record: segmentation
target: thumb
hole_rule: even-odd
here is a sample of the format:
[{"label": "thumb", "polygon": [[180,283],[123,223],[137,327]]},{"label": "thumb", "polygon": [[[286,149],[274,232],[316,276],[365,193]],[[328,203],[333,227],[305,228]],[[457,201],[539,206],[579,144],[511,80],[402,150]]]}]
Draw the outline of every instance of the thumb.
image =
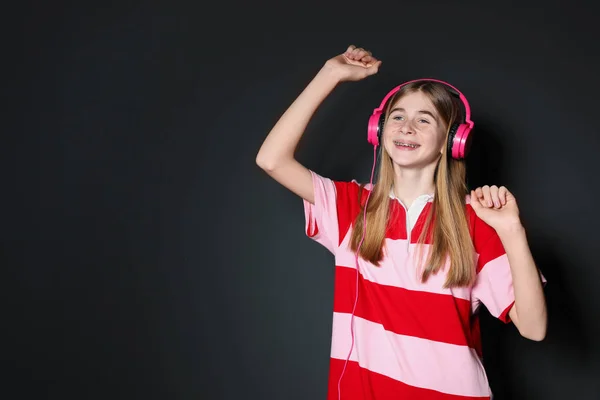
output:
[{"label": "thumb", "polygon": [[479,200],[476,195],[474,190],[471,190],[470,199],[470,203],[472,207],[475,211],[479,211],[482,207],[482,206]]},{"label": "thumb", "polygon": [[366,69],[366,73],[369,77],[369,75],[373,75],[377,73],[381,64],[381,61],[377,61],[376,63]]}]

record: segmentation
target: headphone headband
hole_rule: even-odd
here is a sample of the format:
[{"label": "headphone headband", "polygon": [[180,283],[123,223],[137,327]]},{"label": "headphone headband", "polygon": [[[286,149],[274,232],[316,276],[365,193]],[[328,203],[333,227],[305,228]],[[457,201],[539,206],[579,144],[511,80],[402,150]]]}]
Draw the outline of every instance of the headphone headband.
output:
[{"label": "headphone headband", "polygon": [[378,112],[382,112],[388,100],[395,94],[403,87],[411,83],[423,81],[428,81],[441,83],[445,85],[452,90],[449,90],[460,99],[464,106],[465,110],[465,123],[472,123],[471,119],[470,121],[471,113],[470,106],[466,98],[459,89],[448,83],[444,81],[436,79],[430,78],[422,78],[408,81],[398,86],[393,89],[386,95],[382,101],[380,106],[373,111]]}]

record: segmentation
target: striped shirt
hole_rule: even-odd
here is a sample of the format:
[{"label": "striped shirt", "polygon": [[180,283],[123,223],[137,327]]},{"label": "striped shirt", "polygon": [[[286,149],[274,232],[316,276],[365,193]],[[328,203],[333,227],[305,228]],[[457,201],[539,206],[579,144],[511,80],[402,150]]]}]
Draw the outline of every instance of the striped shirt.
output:
[{"label": "striped shirt", "polygon": [[[356,257],[349,246],[353,222],[360,212],[359,183],[334,181],[311,172],[314,191],[314,205],[304,200],[306,235],[330,250],[335,259],[335,278],[328,400],[338,400],[338,381],[352,347],[352,351],[341,384],[341,400],[409,399],[440,400],[491,399],[491,393],[481,357],[478,309],[482,303],[491,314],[506,323],[510,322],[507,314],[514,303],[512,277],[506,253],[496,231],[477,217],[467,198],[466,211],[476,253],[477,278],[473,287],[443,288],[446,277],[446,268],[431,276],[424,284],[420,281],[414,257],[418,240],[434,197],[426,195],[419,196],[408,210],[397,198],[390,201],[390,218],[394,221],[387,229],[385,239],[385,257],[378,268],[359,257],[358,298],[353,322],[354,344],[352,339],[351,318],[356,296]],[[363,204],[368,192],[368,186],[361,193]],[[430,245],[426,243],[423,254],[425,260]]]}]

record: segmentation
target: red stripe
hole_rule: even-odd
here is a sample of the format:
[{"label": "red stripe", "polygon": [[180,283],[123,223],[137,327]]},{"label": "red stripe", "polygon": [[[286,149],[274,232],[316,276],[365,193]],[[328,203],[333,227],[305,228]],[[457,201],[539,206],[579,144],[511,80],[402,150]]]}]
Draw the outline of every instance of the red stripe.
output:
[{"label": "red stripe", "polygon": [[338,397],[338,382],[345,364],[345,360],[331,359],[330,364],[329,384],[328,393],[328,400],[369,400],[389,400],[408,399],[431,400],[489,400],[491,397],[476,397],[447,394],[433,390],[420,388],[408,385],[380,374],[375,373],[361,367],[355,362],[349,361],[346,366],[340,387],[341,391],[341,397]]},{"label": "red stripe", "polygon": [[[390,205],[390,222],[387,228],[385,236],[387,239],[396,240],[406,240],[408,236],[408,233],[406,221],[406,212],[402,205],[397,200],[391,200]],[[432,202],[428,202],[424,207],[420,214],[411,231],[411,243],[417,243],[425,224],[429,212],[432,206]],[[428,236],[424,242],[426,244],[431,244]],[[431,224],[429,232],[431,234],[433,227]]]},{"label": "red stripe", "polygon": [[476,269],[478,274],[484,267],[487,263],[498,258],[506,253],[506,252],[500,239],[494,231],[494,234],[489,237],[487,242],[483,247],[476,249],[479,256]]},{"label": "red stripe", "polygon": [[489,262],[505,254],[505,250],[496,231],[481,219],[477,217],[471,205],[467,204],[467,215],[472,231],[473,245],[474,243],[475,250],[479,255],[479,257],[476,268],[477,274]]},{"label": "red stripe", "polygon": [[478,356],[481,358],[483,357],[482,343],[481,339],[480,320],[480,314],[475,314],[472,319],[471,326],[471,337],[472,343],[471,345],[475,350]]},{"label": "red stripe", "polygon": [[[471,305],[469,301],[448,295],[417,291],[375,283],[364,279],[360,273],[359,278],[359,300],[356,307],[355,316],[383,325],[386,330],[399,334],[458,345],[474,346],[471,336],[471,327],[470,323]],[[356,289],[356,270],[344,267],[336,267],[334,299],[334,312],[351,314],[354,306]]]},{"label": "red stripe", "polygon": [[[339,226],[339,238],[341,243],[360,211],[360,207],[358,201],[360,186],[355,182],[346,182],[334,181],[337,195],[337,210]],[[466,217],[471,230],[475,248],[478,253],[486,249],[493,253],[489,256],[495,258],[502,249],[494,229],[477,217],[471,205],[467,203],[466,208]],[[407,238],[406,219],[406,210],[396,201],[390,200],[390,224],[386,231],[386,238],[394,240]],[[420,235],[424,225],[427,216],[433,204],[430,201],[424,208],[411,233],[411,243],[415,243]],[[361,192],[361,202],[365,202],[369,191],[363,188]],[[494,241],[492,246],[490,242],[490,238]]]},{"label": "red stripe", "polygon": [[306,230],[306,235],[311,238],[316,236],[319,232],[318,224],[317,223],[314,219],[315,218],[309,218]]},{"label": "red stripe", "polygon": [[[353,223],[360,210],[358,201],[358,197],[360,186],[355,182],[346,182],[334,181],[336,190],[336,200],[339,230],[339,245],[343,241],[350,227]],[[368,193],[367,189],[362,189],[363,203]]]},{"label": "red stripe", "polygon": [[510,310],[511,310],[515,303],[515,301],[514,301],[510,303],[498,317],[498,319],[504,322],[504,323],[508,323],[512,322],[509,314]]},{"label": "red stripe", "polygon": [[[343,241],[349,229],[355,221],[361,210],[358,200],[360,191],[361,204],[364,204],[370,191],[366,189],[361,190],[360,185],[355,182],[348,182],[334,181],[336,192],[336,209],[338,217],[339,231],[339,244]],[[389,203],[390,211],[390,222],[387,227],[385,237],[392,240],[406,240],[408,235],[406,220],[406,211],[402,205],[397,201],[390,199]],[[431,209],[432,203],[428,201],[411,231],[411,243],[417,242],[426,222],[427,216]],[[478,219],[469,204],[466,211],[471,226],[476,223]],[[484,238],[489,238],[489,233],[483,228]],[[425,243],[430,244],[430,240],[426,240]],[[430,226],[430,233],[431,233],[433,226]],[[474,228],[474,232],[479,231]],[[428,239],[432,236],[428,235]]]},{"label": "red stripe", "polygon": [[[343,182],[335,181],[337,197],[337,209],[339,229],[339,241],[342,242],[348,232],[349,228],[354,222],[361,211],[358,201],[360,186],[355,182]],[[394,240],[407,238],[406,219],[406,210],[396,201],[390,199],[390,222],[387,227],[385,237]],[[425,207],[414,227],[411,234],[413,244],[417,241],[422,230],[429,210],[432,204],[428,203]],[[368,197],[369,190],[363,188],[361,192],[361,202],[364,203]]]}]

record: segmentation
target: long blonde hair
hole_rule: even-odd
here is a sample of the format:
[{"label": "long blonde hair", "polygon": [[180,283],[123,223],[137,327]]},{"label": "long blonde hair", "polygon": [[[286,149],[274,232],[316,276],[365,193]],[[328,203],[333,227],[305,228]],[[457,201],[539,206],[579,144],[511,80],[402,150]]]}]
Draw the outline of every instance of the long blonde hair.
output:
[{"label": "long blonde hair", "polygon": [[[454,287],[471,286],[475,278],[475,253],[466,214],[465,200],[467,192],[465,161],[453,159],[446,149],[439,158],[434,177],[435,194],[432,206],[429,210],[423,229],[418,241],[422,251],[424,242],[431,243],[429,254],[422,272],[421,281],[425,282],[432,274],[436,274],[449,260],[450,264],[444,288]],[[385,148],[380,146],[380,161],[377,173],[377,182],[372,189],[367,206],[366,221],[367,227],[365,236],[358,255],[378,267],[384,256],[384,246],[386,230],[390,221],[390,193],[394,180],[393,162]],[[449,93],[444,84],[430,81],[417,81],[404,86],[388,102],[385,117],[386,122],[392,105],[406,94],[420,91],[428,96],[446,127],[446,144],[450,126],[462,116],[458,98]],[[350,243],[352,251],[357,251],[363,234],[364,202],[362,202],[361,211],[356,217]]]}]

